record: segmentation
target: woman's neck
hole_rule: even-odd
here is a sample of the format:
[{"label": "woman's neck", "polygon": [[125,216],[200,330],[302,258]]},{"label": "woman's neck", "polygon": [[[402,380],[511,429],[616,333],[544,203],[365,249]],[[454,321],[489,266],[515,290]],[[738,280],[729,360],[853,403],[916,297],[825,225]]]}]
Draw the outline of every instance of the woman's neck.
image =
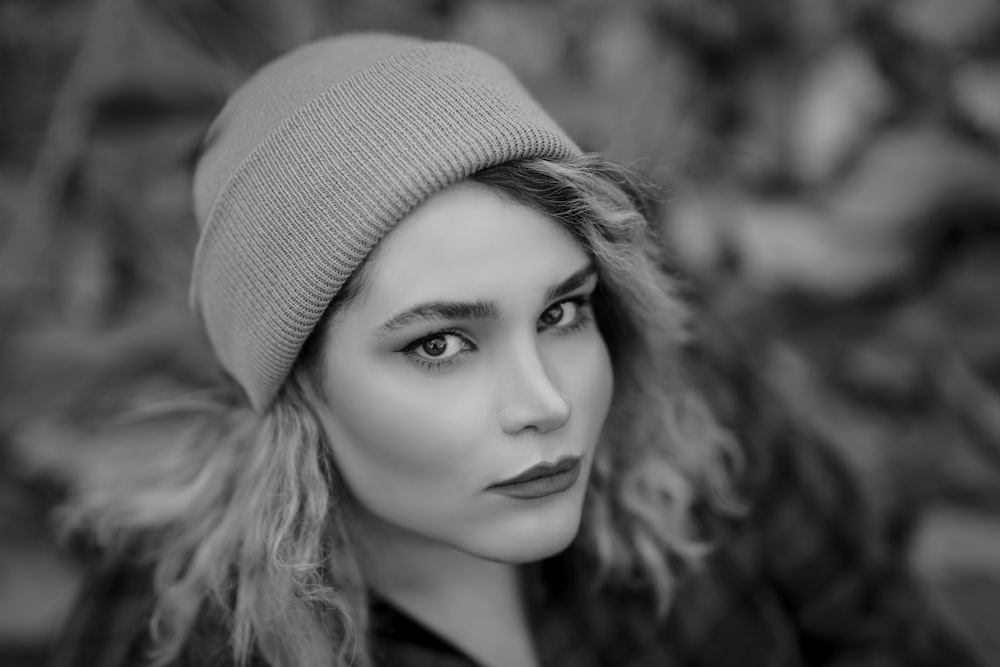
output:
[{"label": "woman's neck", "polygon": [[362,569],[367,582],[375,591],[482,663],[491,667],[526,666],[537,664],[521,593],[520,574],[517,566],[476,557],[451,546],[383,524],[369,516],[359,524]]}]

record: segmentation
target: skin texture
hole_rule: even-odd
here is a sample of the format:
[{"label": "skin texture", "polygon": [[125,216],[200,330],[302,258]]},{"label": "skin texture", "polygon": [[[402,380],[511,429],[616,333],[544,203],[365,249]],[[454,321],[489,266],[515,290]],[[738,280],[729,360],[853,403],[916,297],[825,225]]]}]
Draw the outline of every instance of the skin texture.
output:
[{"label": "skin texture", "polygon": [[[506,199],[480,185],[461,183],[438,193],[405,218],[380,243],[370,261],[369,281],[358,298],[334,314],[324,339],[324,398],[318,409],[341,474],[360,507],[360,531],[379,546],[375,553],[393,552],[395,561],[419,562],[420,554],[433,553],[459,567],[463,557],[514,565],[543,558],[563,550],[578,532],[590,464],[613,393],[612,367],[606,347],[586,299],[597,285],[596,273],[568,293],[546,299],[547,291],[591,264],[588,256],[567,231],[539,212]],[[541,462],[552,462],[567,456],[581,456],[581,476],[569,490],[539,499],[513,499],[486,489]],[[422,303],[476,302],[482,317],[399,316]],[[386,331],[389,320],[398,325]]]}]

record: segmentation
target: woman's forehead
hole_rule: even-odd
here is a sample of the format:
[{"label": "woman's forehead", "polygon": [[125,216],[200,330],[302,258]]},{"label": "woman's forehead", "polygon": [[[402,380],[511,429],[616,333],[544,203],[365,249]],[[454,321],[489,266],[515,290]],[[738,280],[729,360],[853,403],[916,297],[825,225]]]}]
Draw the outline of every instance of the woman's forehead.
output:
[{"label": "woman's forehead", "polygon": [[387,307],[393,302],[433,299],[478,299],[515,289],[542,290],[587,265],[588,255],[567,230],[539,210],[515,202],[479,184],[461,183],[440,191],[407,216],[380,242],[367,265],[365,273],[366,300],[377,300]]}]

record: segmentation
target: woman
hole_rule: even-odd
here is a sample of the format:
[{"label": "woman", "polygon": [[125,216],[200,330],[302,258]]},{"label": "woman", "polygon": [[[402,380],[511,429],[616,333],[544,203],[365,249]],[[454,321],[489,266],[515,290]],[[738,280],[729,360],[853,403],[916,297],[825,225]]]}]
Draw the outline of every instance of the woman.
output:
[{"label": "woman", "polygon": [[117,545],[119,558],[82,599],[61,657],[90,665],[491,665],[805,664],[830,659],[876,659],[881,664],[960,664],[963,652],[934,626],[902,614],[886,602],[916,599],[859,527],[831,531],[814,519],[856,497],[822,452],[769,446],[767,455],[752,452],[741,479],[741,451],[688,388],[678,357],[687,315],[658,253],[646,186],[627,170],[581,152],[499,63],[472,48],[389,35],[361,34],[323,40],[287,54],[258,73],[232,97],[208,133],[193,185],[200,232],[190,297],[234,390],[217,401],[179,410],[164,420],[188,426],[173,442],[137,462],[123,461],[99,488],[83,486],[70,518],[104,545]]}]

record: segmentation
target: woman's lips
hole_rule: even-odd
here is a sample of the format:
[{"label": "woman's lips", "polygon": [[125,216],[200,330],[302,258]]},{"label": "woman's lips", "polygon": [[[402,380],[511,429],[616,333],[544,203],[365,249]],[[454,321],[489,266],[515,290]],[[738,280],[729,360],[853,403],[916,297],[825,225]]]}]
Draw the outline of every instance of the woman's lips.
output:
[{"label": "woman's lips", "polygon": [[554,463],[542,463],[534,466],[514,477],[502,481],[489,486],[487,490],[504,495],[521,499],[531,499],[540,498],[567,490],[575,483],[580,473],[580,457],[575,456],[561,459]]}]

